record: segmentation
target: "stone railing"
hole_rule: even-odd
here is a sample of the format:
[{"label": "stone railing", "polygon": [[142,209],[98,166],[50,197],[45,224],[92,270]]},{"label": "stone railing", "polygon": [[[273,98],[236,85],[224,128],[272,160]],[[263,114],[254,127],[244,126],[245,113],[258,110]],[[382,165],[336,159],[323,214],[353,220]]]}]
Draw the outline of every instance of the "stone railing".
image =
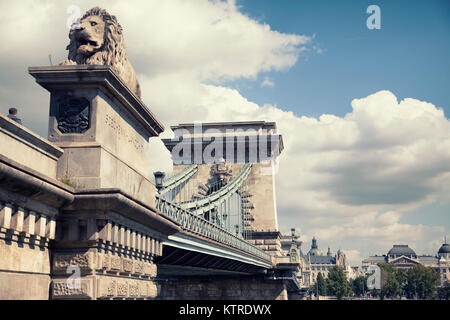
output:
[{"label": "stone railing", "polygon": [[47,246],[49,241],[55,238],[56,221],[54,217],[25,208],[4,200],[0,198],[0,238],[4,237],[17,242],[28,242],[35,245],[42,246]]},{"label": "stone railing", "polygon": [[254,246],[245,240],[237,237],[231,233],[223,229],[217,225],[200,217],[176,204],[170,202],[157,195],[156,198],[156,207],[160,212],[163,215],[179,223],[183,229],[193,233],[243,251],[258,257],[267,261],[271,260],[271,256],[262,250]]},{"label": "stone railing", "polygon": [[[157,286],[152,282],[157,273],[157,269],[152,257],[162,255],[162,244],[158,236],[144,226],[111,212],[106,215],[98,214],[75,215],[66,213],[58,223],[61,227],[57,234],[53,262],[52,273],[62,278],[53,279],[52,294],[54,299],[102,299],[155,298],[157,294]],[[67,270],[74,266],[78,267],[81,275],[87,278],[81,280],[79,289],[68,288],[66,278]],[[67,251],[67,247],[75,240],[82,249]],[[96,273],[96,291],[92,282],[87,277]]]},{"label": "stone railing", "polygon": [[148,258],[151,256],[162,254],[162,244],[158,236],[152,236],[153,232],[143,225],[134,222],[117,214],[110,212],[107,217],[94,215],[73,217],[66,213],[64,217],[61,221],[61,228],[57,235],[57,240],[61,242],[68,241],[95,241],[100,243],[102,247],[122,254],[134,256],[138,258]]}]

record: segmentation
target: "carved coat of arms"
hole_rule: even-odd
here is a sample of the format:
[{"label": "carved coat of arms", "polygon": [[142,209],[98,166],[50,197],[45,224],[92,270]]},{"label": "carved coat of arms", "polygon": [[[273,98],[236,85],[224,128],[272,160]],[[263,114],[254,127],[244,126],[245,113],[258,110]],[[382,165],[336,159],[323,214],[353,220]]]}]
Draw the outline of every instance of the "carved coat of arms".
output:
[{"label": "carved coat of arms", "polygon": [[88,99],[84,98],[80,98],[74,97],[67,95],[63,95],[57,100],[58,110],[57,120],[59,132],[67,134],[70,133],[82,133],[86,132],[89,128],[89,123],[90,103]]}]

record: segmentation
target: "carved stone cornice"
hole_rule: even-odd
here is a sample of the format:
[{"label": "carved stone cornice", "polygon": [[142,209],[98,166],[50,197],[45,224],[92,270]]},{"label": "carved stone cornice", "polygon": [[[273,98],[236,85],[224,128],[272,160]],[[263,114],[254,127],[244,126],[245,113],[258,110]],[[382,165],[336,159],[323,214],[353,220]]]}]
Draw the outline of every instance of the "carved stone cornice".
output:
[{"label": "carved stone cornice", "polygon": [[169,218],[160,215],[155,208],[134,199],[119,189],[97,189],[91,190],[76,191],[73,202],[62,208],[62,213],[74,211],[111,211],[149,227],[154,230],[166,235],[173,234],[180,231],[179,224]]},{"label": "carved stone cornice", "polygon": [[28,69],[30,74],[34,77],[39,84],[49,91],[64,89],[70,89],[84,87],[94,87],[99,89],[103,92],[135,121],[149,137],[157,136],[164,131],[164,127],[142,101],[139,97],[136,96],[110,66],[94,65],[75,65],[71,66],[61,66],[31,67]]},{"label": "carved stone cornice", "polygon": [[72,193],[74,189],[61,182],[41,174],[35,170],[24,166],[11,159],[0,155],[0,188],[9,192],[15,193],[27,198],[44,204],[57,209],[65,203],[70,202],[74,199]]}]

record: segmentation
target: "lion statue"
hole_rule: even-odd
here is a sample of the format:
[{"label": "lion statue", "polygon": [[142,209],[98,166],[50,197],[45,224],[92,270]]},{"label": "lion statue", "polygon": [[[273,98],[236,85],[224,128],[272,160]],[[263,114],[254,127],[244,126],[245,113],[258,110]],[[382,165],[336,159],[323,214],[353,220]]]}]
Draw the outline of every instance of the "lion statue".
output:
[{"label": "lion statue", "polygon": [[70,42],[66,49],[69,50],[68,59],[60,63],[60,65],[75,65],[79,64],[98,65],[109,65],[121,78],[138,97],[142,97],[139,83],[135,72],[126,54],[122,29],[115,16],[111,15],[104,10],[98,7],[94,7],[85,13],[83,17],[78,22],[73,25],[69,34]]}]

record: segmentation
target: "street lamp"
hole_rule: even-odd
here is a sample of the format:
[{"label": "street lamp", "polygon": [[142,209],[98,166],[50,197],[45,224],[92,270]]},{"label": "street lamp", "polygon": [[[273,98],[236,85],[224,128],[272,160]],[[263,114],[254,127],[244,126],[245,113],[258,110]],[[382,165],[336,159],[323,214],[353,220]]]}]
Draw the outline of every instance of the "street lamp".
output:
[{"label": "street lamp", "polygon": [[156,188],[158,189],[158,193],[161,188],[162,188],[163,184],[163,180],[165,176],[165,174],[164,172],[156,171],[158,172],[154,172],[155,182]]}]

